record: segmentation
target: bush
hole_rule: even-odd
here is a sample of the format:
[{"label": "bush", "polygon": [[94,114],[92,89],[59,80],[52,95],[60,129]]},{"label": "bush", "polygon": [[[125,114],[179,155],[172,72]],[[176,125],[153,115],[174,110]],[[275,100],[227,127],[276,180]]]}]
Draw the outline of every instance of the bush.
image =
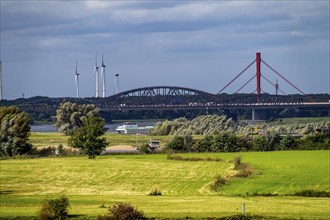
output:
[{"label": "bush", "polygon": [[293,196],[310,197],[330,197],[330,192],[324,191],[307,190],[301,190],[303,191],[296,192],[293,194],[292,194]]},{"label": "bush", "polygon": [[45,200],[45,202],[43,203],[39,212],[39,216],[38,216],[40,220],[53,220],[51,219],[61,220],[68,219],[68,214],[69,202],[68,198],[64,196],[61,196],[61,197],[57,199]]},{"label": "bush", "polygon": [[261,193],[255,192],[251,194],[251,196],[255,196],[266,197],[271,197],[278,196],[278,194],[276,193]]},{"label": "bush", "polygon": [[181,136],[176,136],[170,141],[172,142],[169,142],[167,146],[168,148],[173,150],[176,151],[185,151],[184,144],[184,138]]},{"label": "bush", "polygon": [[151,152],[150,148],[149,147],[148,143],[146,143],[142,144],[139,148],[139,152],[143,154],[150,154]]},{"label": "bush", "polygon": [[154,189],[149,193],[149,196],[161,196],[162,195],[161,191],[159,191],[156,189],[158,188]]},{"label": "bush", "polygon": [[128,203],[118,203],[109,208],[109,212],[108,215],[104,216],[100,216],[99,215],[98,220],[141,220],[146,219],[143,212],[138,210],[130,204]]},{"label": "bush", "polygon": [[241,161],[241,156],[238,156],[233,159],[234,170],[239,170],[241,167],[242,162]]},{"label": "bush", "polygon": [[57,147],[53,146],[44,147],[40,148],[34,148],[30,151],[29,155],[34,156],[40,157],[57,156],[55,155],[62,156],[74,156],[81,155],[81,152],[78,150],[70,148],[64,148],[61,144]]},{"label": "bush", "polygon": [[215,176],[215,181],[211,184],[210,188],[215,191],[220,187],[222,188],[225,184],[226,186],[226,180],[225,178],[218,174],[218,175]]}]

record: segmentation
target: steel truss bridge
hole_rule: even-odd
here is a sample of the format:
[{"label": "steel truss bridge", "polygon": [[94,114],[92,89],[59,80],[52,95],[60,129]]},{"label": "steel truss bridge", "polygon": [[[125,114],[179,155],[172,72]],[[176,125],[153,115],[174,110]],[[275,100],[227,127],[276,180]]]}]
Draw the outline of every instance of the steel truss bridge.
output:
[{"label": "steel truss bridge", "polygon": [[[142,110],[198,110],[217,109],[221,110],[230,109],[251,109],[258,113],[255,115],[262,114],[263,109],[283,109],[287,108],[312,109],[317,109],[330,111],[330,103],[328,99],[326,102],[304,102],[303,98],[307,96],[302,91],[262,59],[260,53],[256,53],[256,58],[216,94],[212,94],[202,91],[190,88],[171,86],[158,86],[138,88],[123,92],[104,98],[45,98],[20,105],[24,109],[30,110],[37,109],[56,109],[60,103],[67,101],[74,102],[81,104],[94,104],[99,107],[102,111],[119,111]],[[278,87],[278,83],[274,84],[265,76],[261,74],[261,64],[263,64],[296,90],[301,95],[288,95]],[[256,64],[256,73],[242,86],[233,94],[229,95],[222,92],[254,64]],[[264,92],[261,87],[261,78],[272,85],[276,90],[276,94],[272,95]],[[256,89],[249,94],[242,94],[238,92],[254,79],[256,79]],[[278,91],[282,93],[278,96]]]},{"label": "steel truss bridge", "polygon": [[235,99],[230,95],[212,94],[202,91],[189,88],[169,86],[157,86],[153,87],[146,87],[122,92],[99,101],[99,107],[103,110],[113,111],[118,110],[177,110],[200,109],[247,109],[245,108],[255,109],[294,108],[330,108],[330,102],[326,102],[304,103],[302,98],[297,98],[288,96],[264,94],[260,94],[259,98],[259,102],[255,102],[255,94],[238,95]]},{"label": "steel truss bridge", "polygon": [[[228,83],[216,94],[212,94],[198,90],[189,88],[169,86],[159,86],[139,88],[119,93],[104,99],[99,103],[99,107],[104,110],[167,110],[180,109],[184,110],[193,109],[235,109],[250,108],[254,110],[261,109],[287,108],[291,107],[298,108],[326,108],[330,109],[330,102],[316,103],[304,103],[302,98],[297,98],[297,96],[287,95],[284,91],[280,89],[278,83],[273,83],[265,76],[261,74],[261,64],[263,64],[302,95],[305,95],[303,91],[296,86],[261,58],[261,55],[258,51],[254,60]],[[243,85],[230,97],[222,92],[255,63],[256,73]],[[256,89],[250,94],[242,95],[237,93],[254,79],[256,79]],[[271,95],[264,92],[261,87],[261,79],[272,85],[276,90],[276,95]],[[278,91],[281,92],[282,95],[278,95]]]}]

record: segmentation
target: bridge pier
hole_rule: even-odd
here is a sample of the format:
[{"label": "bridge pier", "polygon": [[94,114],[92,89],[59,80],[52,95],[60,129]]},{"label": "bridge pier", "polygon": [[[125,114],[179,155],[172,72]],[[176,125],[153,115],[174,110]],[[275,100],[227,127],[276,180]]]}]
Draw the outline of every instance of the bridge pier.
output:
[{"label": "bridge pier", "polygon": [[267,118],[266,111],[262,109],[252,109],[252,121],[261,120],[266,120]]}]

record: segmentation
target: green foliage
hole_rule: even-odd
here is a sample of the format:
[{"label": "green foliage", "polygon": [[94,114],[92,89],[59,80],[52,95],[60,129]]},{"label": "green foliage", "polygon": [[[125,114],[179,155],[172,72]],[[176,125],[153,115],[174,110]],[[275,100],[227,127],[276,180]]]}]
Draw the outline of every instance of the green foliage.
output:
[{"label": "green foliage", "polygon": [[251,194],[247,193],[247,196],[256,196],[267,197],[271,197],[278,196],[278,194],[276,193],[262,193],[254,192]]},{"label": "green foliage", "polygon": [[143,143],[139,148],[139,152],[143,154],[148,154],[152,153],[149,147],[149,144],[147,143]]},{"label": "green foliage", "polygon": [[196,152],[212,152],[211,145],[212,147],[212,144],[213,136],[207,135],[205,136],[204,137],[204,138],[196,142],[196,143],[193,147],[193,151]]},{"label": "green foliage", "polygon": [[75,103],[67,102],[60,104],[59,108],[56,111],[56,120],[55,127],[59,132],[63,132],[67,134],[74,129],[82,126],[85,118],[97,117],[101,116],[99,114],[99,107],[98,109],[95,105],[89,104],[84,104],[80,105]]},{"label": "green foliage", "polygon": [[220,188],[222,188],[226,185],[227,181],[226,178],[222,177],[221,175],[217,174],[215,177],[215,178],[214,182],[210,185],[210,188],[215,191],[216,191]]},{"label": "green foliage", "polygon": [[108,212],[109,211],[108,215],[104,216],[100,216],[99,215],[98,220],[143,220],[147,218],[145,216],[143,212],[144,211],[140,211],[130,204],[128,203],[118,203],[109,208]]},{"label": "green foliage", "polygon": [[174,137],[167,145],[168,148],[175,151],[182,152],[186,152],[191,151],[191,150],[193,147],[194,141],[191,135],[185,135],[183,136],[174,136]]},{"label": "green foliage", "polygon": [[328,191],[324,191],[308,190],[301,190],[303,191],[294,192],[296,193],[292,194],[293,196],[310,197],[330,197],[330,192]]},{"label": "green foliage", "polygon": [[59,146],[55,147],[56,146],[51,146],[39,148],[34,148],[28,152],[31,157],[37,156],[38,157],[59,156],[74,156],[81,155],[81,154],[78,150],[70,148],[64,148],[63,145],[60,144]]},{"label": "green foliage", "polygon": [[184,118],[174,119],[176,120],[170,121],[158,122],[154,127],[151,134],[158,135],[166,135],[170,134],[181,135],[185,135],[189,134],[200,135],[213,134],[219,132],[234,132],[239,130],[240,126],[235,123],[232,119],[227,117],[223,115],[219,116],[220,115],[206,115],[202,116],[199,116],[190,121]]},{"label": "green foliage", "polygon": [[241,167],[242,161],[241,156],[236,156],[238,157],[234,157],[233,161],[234,169],[235,170],[239,170]]},{"label": "green foliage", "polygon": [[205,158],[201,157],[183,157],[179,155],[167,154],[167,159],[170,160],[188,161],[194,161],[192,162],[201,161],[217,161],[215,162],[224,161],[220,158],[213,158],[209,157]]},{"label": "green foliage", "polygon": [[290,135],[288,135],[283,138],[282,139],[280,142],[280,148],[281,150],[296,149],[297,145],[296,140]]},{"label": "green foliage", "polygon": [[276,147],[276,146],[280,144],[281,138],[279,134],[280,133],[275,132],[271,132],[269,131],[265,133],[264,137],[265,141],[263,150],[266,151],[274,151]]},{"label": "green foliage", "polygon": [[69,199],[67,197],[63,196],[59,197],[61,198],[47,200],[43,203],[39,211],[38,218],[41,220],[63,220],[68,219],[68,209],[70,205],[69,203]]},{"label": "green foliage", "polygon": [[175,151],[183,151],[185,150],[184,145],[184,140],[182,136],[174,136],[174,137],[171,142],[168,143],[167,148],[171,149]]},{"label": "green foliage", "polygon": [[161,191],[160,191],[156,188],[152,190],[149,194],[149,196],[161,196],[162,195]]},{"label": "green foliage", "polygon": [[70,137],[68,141],[69,146],[81,149],[82,153],[86,155],[91,159],[100,154],[101,152],[108,144],[105,137],[100,137],[105,134],[106,128],[104,128],[105,124],[104,120],[99,117],[92,117],[90,118],[84,118],[81,127],[75,129],[70,133]]},{"label": "green foliage", "polygon": [[261,136],[256,136],[258,137],[253,138],[252,143],[252,151],[264,151],[264,147],[266,143],[266,142],[265,138]]},{"label": "green foliage", "polygon": [[30,128],[29,123],[30,119],[27,113],[19,111],[18,107],[14,106],[10,106],[8,107],[0,107],[0,156],[11,156],[28,153],[31,150],[32,146],[28,141],[29,141],[30,132]]},{"label": "green foliage", "polygon": [[325,143],[327,139],[327,135],[322,133],[312,133],[314,134],[307,135],[305,141],[311,143],[309,144],[321,143]]},{"label": "green foliage", "polygon": [[246,178],[250,177],[253,173],[253,169],[252,168],[249,164],[245,163],[242,162],[241,157],[242,156],[236,156],[232,162],[233,164],[233,169],[237,171],[239,171],[232,176],[233,177],[242,178]]},{"label": "green foliage", "polygon": [[212,143],[212,147],[211,147],[213,152],[232,152],[239,151],[238,147],[237,146],[237,140],[236,136],[233,133],[223,132],[219,134],[214,136],[213,139]]}]

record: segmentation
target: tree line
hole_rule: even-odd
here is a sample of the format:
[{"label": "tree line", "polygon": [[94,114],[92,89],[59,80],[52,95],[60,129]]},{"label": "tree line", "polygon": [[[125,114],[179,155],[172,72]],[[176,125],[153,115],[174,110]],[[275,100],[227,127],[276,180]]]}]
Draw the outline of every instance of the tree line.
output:
[{"label": "tree line", "polygon": [[167,148],[170,150],[177,152],[235,152],[258,151],[269,151],[292,150],[330,150],[330,141],[327,135],[320,133],[315,133],[304,137],[300,139],[290,135],[290,134],[283,136],[279,135],[278,133],[268,132],[264,135],[250,135],[244,136],[233,133],[226,132],[222,132],[217,134],[204,136],[201,138],[195,138],[191,135],[177,135],[168,143]]},{"label": "tree line", "polygon": [[[315,123],[309,123],[285,125],[274,125],[267,123],[255,125],[239,124],[230,118],[223,115],[207,115],[203,116],[199,116],[191,120],[184,118],[180,118],[170,121],[165,121],[157,123],[151,133],[153,135],[175,135],[172,141],[168,144],[168,148],[175,151],[194,152],[223,152],[246,151],[296,150],[317,149],[330,149],[329,133],[330,129],[330,121],[326,121]],[[94,104],[79,104],[68,102],[63,102],[56,111],[56,122],[55,127],[64,134],[69,136],[68,145],[91,158],[101,154],[108,144],[104,135],[106,131],[104,119],[101,117],[99,109]],[[0,107],[0,156],[5,157],[11,157],[17,155],[28,154],[33,152],[32,144],[29,143],[30,129],[29,123],[30,119],[28,114],[19,110],[17,106],[9,106],[5,107]],[[196,135],[202,135],[202,138],[196,138]]]},{"label": "tree line", "polygon": [[[108,144],[104,135],[106,130],[105,126],[105,122],[99,114],[99,110],[95,105],[87,104],[78,105],[77,103],[66,102],[61,104],[57,110],[56,121],[55,127],[66,135],[70,136],[67,144],[73,148],[79,149],[81,153],[88,156],[88,158],[93,158],[101,153],[103,149],[105,149]],[[28,114],[19,110],[17,106],[10,106],[6,107],[0,107],[0,157],[10,157],[19,155],[32,153],[32,145],[29,141],[30,132],[30,128],[29,124],[30,118]]]}]

